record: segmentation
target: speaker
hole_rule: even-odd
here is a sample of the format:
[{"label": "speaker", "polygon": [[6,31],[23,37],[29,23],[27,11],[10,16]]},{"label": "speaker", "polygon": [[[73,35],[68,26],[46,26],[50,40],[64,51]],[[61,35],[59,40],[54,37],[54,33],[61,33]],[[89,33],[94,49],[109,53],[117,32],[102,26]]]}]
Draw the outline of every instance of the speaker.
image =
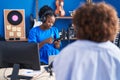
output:
[{"label": "speaker", "polygon": [[25,15],[24,9],[4,9],[4,26],[5,36],[5,40],[10,41],[21,41],[26,40],[25,29],[25,18],[24,13]]}]

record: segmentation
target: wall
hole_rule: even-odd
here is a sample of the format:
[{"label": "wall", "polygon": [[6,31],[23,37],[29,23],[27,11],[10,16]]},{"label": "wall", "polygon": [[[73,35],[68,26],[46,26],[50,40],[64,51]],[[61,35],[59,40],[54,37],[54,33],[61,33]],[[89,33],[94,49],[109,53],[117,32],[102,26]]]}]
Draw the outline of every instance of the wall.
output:
[{"label": "wall", "polygon": [[[0,37],[4,37],[4,19],[3,10],[6,9],[25,9],[25,21],[26,25],[25,23],[26,31],[26,37],[28,36],[28,32],[29,32],[31,26],[30,23],[30,14],[33,14],[34,18],[36,17],[35,14],[36,10],[35,6],[36,6],[35,0],[3,0],[1,1],[0,10],[0,15],[1,13],[0,18]],[[70,11],[75,9],[83,3],[87,1],[85,0],[64,0],[64,9],[66,13],[66,16],[69,16],[70,15],[69,12]],[[58,27],[58,28],[60,32],[62,28],[67,29],[68,25],[69,26],[71,22],[71,20],[62,19],[64,20],[62,20],[60,19],[56,21],[55,26]],[[108,3],[109,3],[115,7],[118,12],[118,17],[120,17],[120,9],[119,4],[120,6],[120,0],[93,0],[93,2],[97,2],[104,1]],[[38,8],[40,9],[43,5],[47,5],[51,6],[54,10],[56,9],[55,0],[37,0],[39,1],[39,5]]]},{"label": "wall", "polygon": [[[6,9],[25,9],[25,21],[26,25],[25,23],[26,31],[26,37],[28,36],[28,32],[29,32],[31,26],[30,23],[30,14],[33,14],[34,18],[36,17],[36,5],[35,0],[13,0],[15,1],[11,0],[4,0],[1,2],[0,9],[0,15],[1,13],[0,18],[0,37],[4,37],[4,17],[3,10]],[[66,16],[70,15],[69,14],[69,12],[67,11],[75,9],[77,6],[83,2],[85,2],[85,0],[75,0],[77,1],[71,0],[64,0],[64,8],[66,12]],[[51,6],[55,11],[56,6],[55,4],[55,0],[38,0],[39,2],[39,7],[38,5],[39,10],[43,5],[47,5]],[[55,24],[59,29],[59,30],[63,27],[69,26],[68,25],[71,20],[66,20],[62,21],[60,20],[55,22],[57,23]],[[61,23],[58,23],[59,22]]]},{"label": "wall", "polygon": [[3,37],[4,35],[4,17],[3,10],[6,9],[25,9],[25,21],[26,25],[24,26],[26,26],[26,30],[28,30],[30,25],[29,22],[29,16],[32,11],[33,9],[34,11],[34,7],[33,3],[34,5],[34,0],[13,0],[15,1],[9,0],[4,0],[1,2],[0,9],[0,15],[1,13],[0,18],[0,36]]}]

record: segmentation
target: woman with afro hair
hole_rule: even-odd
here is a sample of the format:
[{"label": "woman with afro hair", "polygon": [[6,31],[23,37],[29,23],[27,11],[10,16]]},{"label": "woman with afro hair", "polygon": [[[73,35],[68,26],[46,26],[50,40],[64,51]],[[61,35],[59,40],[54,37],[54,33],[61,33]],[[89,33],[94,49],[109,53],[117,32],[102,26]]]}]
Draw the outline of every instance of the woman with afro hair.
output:
[{"label": "woman with afro hair", "polygon": [[118,31],[118,19],[116,10],[110,5],[105,3],[87,3],[85,4],[84,4],[75,10],[75,12],[73,16],[73,23],[75,31],[77,35],[77,40],[74,42],[70,44],[61,51],[55,59],[53,63],[53,69],[56,76],[56,80],[120,80],[120,49],[113,43],[112,42],[115,38]]}]

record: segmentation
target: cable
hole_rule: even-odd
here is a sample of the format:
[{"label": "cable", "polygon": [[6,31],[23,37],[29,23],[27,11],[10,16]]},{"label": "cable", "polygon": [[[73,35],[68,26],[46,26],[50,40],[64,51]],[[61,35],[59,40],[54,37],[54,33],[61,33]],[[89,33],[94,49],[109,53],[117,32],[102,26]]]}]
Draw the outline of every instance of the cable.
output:
[{"label": "cable", "polygon": [[[37,77],[33,77],[33,80],[38,80],[36,79],[45,80],[54,80],[56,79],[50,79],[53,77],[54,78],[52,68],[53,61],[49,66],[48,64],[48,68],[47,66],[48,70],[45,69],[41,74],[36,76]],[[45,74],[49,73],[49,75],[44,75],[45,71],[47,73]]]},{"label": "cable", "polygon": [[38,79],[40,78],[42,74],[44,74],[46,70],[43,71],[38,75],[35,77],[33,77],[33,80]]},{"label": "cable", "polygon": [[5,75],[7,68],[5,68],[3,75],[4,79],[8,80],[8,79]]}]

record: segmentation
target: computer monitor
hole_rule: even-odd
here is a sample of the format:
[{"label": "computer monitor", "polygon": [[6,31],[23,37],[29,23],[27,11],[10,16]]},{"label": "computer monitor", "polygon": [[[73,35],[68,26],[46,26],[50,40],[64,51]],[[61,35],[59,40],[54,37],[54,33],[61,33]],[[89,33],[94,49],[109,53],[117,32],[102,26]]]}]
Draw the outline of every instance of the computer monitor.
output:
[{"label": "computer monitor", "polygon": [[39,55],[39,51],[37,43],[21,42],[20,41],[16,42],[0,41],[0,68],[6,68],[15,66],[14,67],[14,68],[27,69],[40,70],[40,64],[39,60],[40,62],[39,57],[40,59]]}]

